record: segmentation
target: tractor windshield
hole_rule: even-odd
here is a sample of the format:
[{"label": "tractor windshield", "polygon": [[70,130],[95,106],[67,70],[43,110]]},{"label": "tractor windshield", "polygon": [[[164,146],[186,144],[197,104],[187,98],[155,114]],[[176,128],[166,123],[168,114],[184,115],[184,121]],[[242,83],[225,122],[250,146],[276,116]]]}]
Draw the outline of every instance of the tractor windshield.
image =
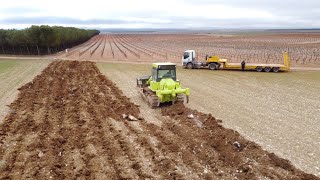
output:
[{"label": "tractor windshield", "polygon": [[170,70],[165,70],[159,69],[158,72],[158,79],[169,78],[171,78],[175,80],[176,78],[176,71],[172,69]]}]

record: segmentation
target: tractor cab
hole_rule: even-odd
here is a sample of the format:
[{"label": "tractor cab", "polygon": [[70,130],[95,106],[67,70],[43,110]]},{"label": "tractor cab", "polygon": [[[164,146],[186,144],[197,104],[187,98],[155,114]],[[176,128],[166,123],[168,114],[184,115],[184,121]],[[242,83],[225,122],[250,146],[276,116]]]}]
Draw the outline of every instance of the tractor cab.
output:
[{"label": "tractor cab", "polygon": [[176,81],[176,65],[173,63],[153,63],[152,74],[152,81],[156,82],[160,82],[162,79],[166,79],[169,78],[175,81]]}]

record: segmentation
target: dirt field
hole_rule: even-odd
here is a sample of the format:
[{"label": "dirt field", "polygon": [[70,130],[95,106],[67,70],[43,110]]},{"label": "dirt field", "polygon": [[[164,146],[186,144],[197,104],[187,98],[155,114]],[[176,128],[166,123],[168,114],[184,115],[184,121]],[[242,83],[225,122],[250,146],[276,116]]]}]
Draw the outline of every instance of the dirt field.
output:
[{"label": "dirt field", "polygon": [[[191,89],[191,97],[188,107],[198,110],[202,112],[211,113],[216,117],[223,120],[223,126],[239,131],[241,135],[261,145],[266,149],[293,162],[296,166],[310,173],[316,174],[320,177],[320,153],[319,149],[320,145],[320,126],[319,122],[320,112],[320,98],[318,90],[320,79],[320,71],[295,71],[287,73],[274,74],[250,72],[228,71],[191,70],[186,70],[178,68],[178,77],[181,81],[182,85]],[[151,118],[153,114],[158,114],[146,106],[135,89],[129,88],[135,85],[135,77],[150,73],[150,65],[117,64],[103,63],[99,63],[99,69],[118,85],[120,89],[126,93],[133,101],[139,104],[141,113],[149,116],[152,122],[158,122],[157,118]]]},{"label": "dirt field", "polygon": [[0,123],[8,111],[9,108],[5,105],[9,105],[14,100],[18,93],[17,89],[28,82],[29,82],[38,74],[49,64],[49,60],[32,60],[26,59],[22,60],[12,59],[0,59]]},{"label": "dirt field", "polygon": [[[10,106],[10,112],[0,127],[0,179],[12,178],[17,179],[63,179],[71,177],[82,179],[118,179],[122,178],[131,179],[211,179],[216,178],[232,179],[239,178],[262,179],[266,178],[287,179],[320,179],[296,169],[289,162],[263,150],[256,144],[246,140],[235,131],[223,128],[220,121],[208,114],[203,114],[180,105],[154,110],[133,104],[131,100],[124,96],[121,90],[116,87],[114,83],[101,74],[96,66],[90,62],[55,61],[31,82],[21,87],[19,96]],[[123,118],[123,114],[132,115],[141,119],[137,121],[129,121]],[[186,118],[191,112],[196,117],[193,119]],[[129,97],[136,93],[130,90]],[[121,79],[126,83],[132,80]]]},{"label": "dirt field", "polygon": [[128,34],[120,34],[112,33],[108,34],[102,34],[94,37],[87,42],[77,47],[70,49],[69,53],[60,53],[58,58],[69,59],[103,61],[136,62],[152,62],[162,60],[169,60],[172,62],[180,63],[183,52],[188,49],[195,49],[199,60],[204,60],[206,55],[217,55],[223,58],[227,58],[231,62],[240,62],[244,60],[249,63],[283,63],[282,55],[282,51],[289,51],[290,53],[293,66],[305,66],[320,67],[320,33],[278,33],[240,34],[236,35],[210,34],[181,33],[171,34],[147,33]]}]

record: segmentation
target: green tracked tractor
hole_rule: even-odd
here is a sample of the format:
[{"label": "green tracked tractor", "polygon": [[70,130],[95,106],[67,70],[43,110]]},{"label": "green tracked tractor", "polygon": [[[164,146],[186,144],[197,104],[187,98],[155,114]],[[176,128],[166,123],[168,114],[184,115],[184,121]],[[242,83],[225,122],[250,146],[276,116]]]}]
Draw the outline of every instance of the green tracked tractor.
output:
[{"label": "green tracked tractor", "polygon": [[190,92],[189,88],[182,89],[180,82],[176,79],[176,65],[172,63],[153,63],[152,68],[152,76],[144,76],[137,79],[137,84],[139,91],[144,99],[147,101],[152,108],[158,107],[162,103],[170,102],[173,104],[176,102],[183,102],[181,103],[187,102],[188,104]]}]

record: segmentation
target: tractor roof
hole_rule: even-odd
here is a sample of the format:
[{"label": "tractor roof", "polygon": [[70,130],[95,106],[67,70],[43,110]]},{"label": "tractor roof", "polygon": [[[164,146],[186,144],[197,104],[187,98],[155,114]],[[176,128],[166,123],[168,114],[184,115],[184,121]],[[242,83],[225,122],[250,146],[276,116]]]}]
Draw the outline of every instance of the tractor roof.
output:
[{"label": "tractor roof", "polygon": [[163,62],[159,63],[153,63],[153,67],[158,68],[160,66],[164,66],[162,65],[168,66],[172,65],[175,66],[176,64],[168,62]]}]

